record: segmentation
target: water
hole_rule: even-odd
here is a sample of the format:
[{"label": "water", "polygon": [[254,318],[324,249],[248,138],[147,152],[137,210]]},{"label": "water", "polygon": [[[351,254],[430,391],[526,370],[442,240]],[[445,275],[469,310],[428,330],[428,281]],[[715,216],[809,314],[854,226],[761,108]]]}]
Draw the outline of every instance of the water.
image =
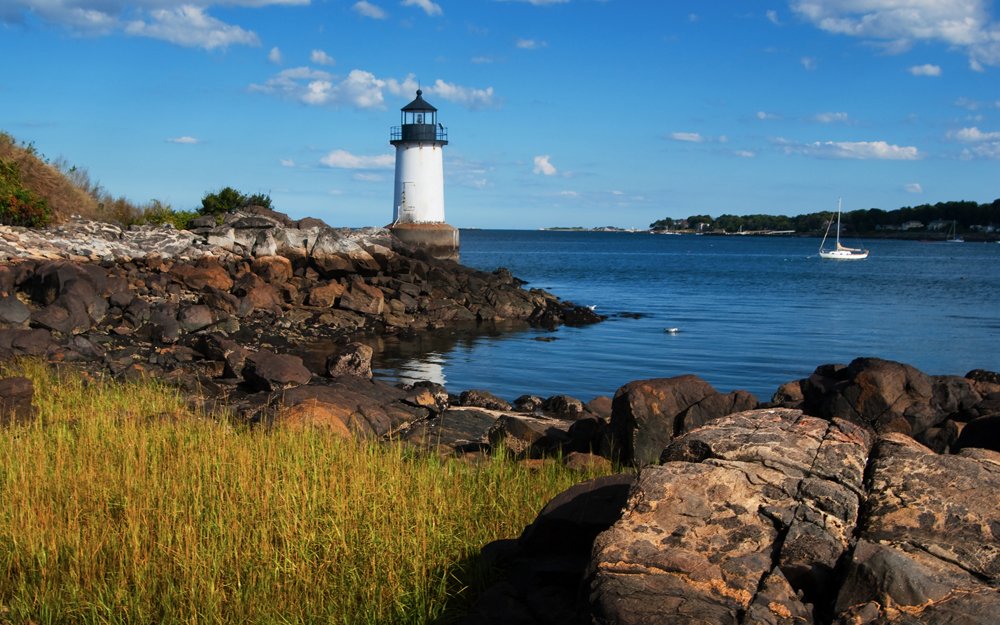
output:
[{"label": "water", "polygon": [[516,231],[462,231],[462,263],[487,271],[503,265],[529,284],[611,316],[605,323],[579,328],[562,327],[554,331],[512,326],[488,335],[443,333],[404,342],[390,340],[376,357],[377,375],[389,380],[436,379],[454,392],[470,388],[485,388],[509,400],[526,393],[546,396],[563,392],[587,400],[598,395],[611,395],[622,384],[637,379],[695,373],[723,392],[744,388],[767,400],[781,383],[809,375],[817,365],[871,356],[906,362],[929,374],[964,374],[972,368],[1000,369],[1000,245],[928,243],[886,240],[870,241],[871,257],[864,261],[828,261],[817,258],[818,238],[680,236],[616,233]]}]

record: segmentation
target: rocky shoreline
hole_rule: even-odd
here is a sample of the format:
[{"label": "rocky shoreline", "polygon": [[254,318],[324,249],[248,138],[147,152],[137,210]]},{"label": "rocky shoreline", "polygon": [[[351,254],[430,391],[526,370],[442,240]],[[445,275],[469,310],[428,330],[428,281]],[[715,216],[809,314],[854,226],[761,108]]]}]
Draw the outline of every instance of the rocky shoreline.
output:
[{"label": "rocky shoreline", "polygon": [[[528,290],[506,270],[484,273],[407,249],[384,230],[348,231],[263,210],[199,222],[191,233],[164,228],[123,228],[79,220],[45,232],[0,226],[0,360],[30,356],[113,377],[153,377],[178,386],[201,408],[224,411],[237,421],[274,427],[320,427],[350,438],[391,438],[437,453],[476,458],[500,448],[528,463],[560,460],[570,466],[623,466],[625,472],[578,485],[554,499],[519,539],[487,545],[481,557],[507,573],[476,604],[468,623],[772,623],[777,624],[994,623],[1000,603],[1000,374],[979,370],[960,376],[930,376],[904,364],[872,358],[820,366],[809,377],[782,385],[767,402],[741,390],[722,394],[696,376],[633,381],[609,398],[521,397],[511,404],[481,389],[455,393],[430,382],[396,387],[371,378],[371,349],[357,338],[512,320],[546,326],[599,322],[601,317],[538,289]],[[0,379],[0,422],[31,420],[33,388],[26,378]]]}]

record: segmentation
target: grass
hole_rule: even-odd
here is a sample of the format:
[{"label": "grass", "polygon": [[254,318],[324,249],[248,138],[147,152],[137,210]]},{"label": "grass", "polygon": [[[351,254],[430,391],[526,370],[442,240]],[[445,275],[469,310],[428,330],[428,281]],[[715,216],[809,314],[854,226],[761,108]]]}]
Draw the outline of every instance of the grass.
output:
[{"label": "grass", "polygon": [[[0,193],[7,187],[21,191],[23,199],[28,196],[43,200],[52,223],[62,223],[74,216],[119,224],[123,226],[148,224],[157,225],[168,223],[179,229],[188,227],[192,219],[198,215],[195,211],[177,211],[155,199],[145,204],[138,204],[124,197],[115,197],[92,179],[86,169],[70,165],[65,159],[59,158],[51,161],[39,153],[33,145],[19,142],[10,134],[0,131]],[[48,219],[38,223],[27,223],[27,219],[16,220],[0,212],[0,221],[17,225],[46,226]],[[23,209],[24,202],[19,202],[17,206]]]},{"label": "grass", "polygon": [[534,472],[499,457],[476,465],[419,453],[401,445],[351,442],[317,431],[241,430],[220,419],[190,414],[180,394],[158,383],[97,380],[29,361],[0,366],[0,377],[25,374],[34,381],[38,420],[0,432],[0,623],[444,623],[459,615],[483,572],[476,568],[477,550],[494,539],[517,536],[552,496],[585,477],[553,465]]}]

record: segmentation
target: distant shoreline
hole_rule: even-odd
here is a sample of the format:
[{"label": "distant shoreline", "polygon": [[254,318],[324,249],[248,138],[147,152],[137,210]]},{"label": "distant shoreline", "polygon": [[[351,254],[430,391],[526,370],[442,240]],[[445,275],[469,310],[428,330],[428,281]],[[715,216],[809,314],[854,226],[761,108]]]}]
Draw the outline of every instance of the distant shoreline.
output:
[{"label": "distant shoreline", "polygon": [[[688,229],[684,230],[664,231],[610,227],[589,228],[585,227],[544,227],[537,230],[548,232],[583,232],[645,234],[651,234],[667,236],[699,236],[784,237],[815,238],[823,237],[821,232],[768,231],[741,232],[735,233],[718,231],[698,232]],[[945,232],[924,232],[878,231],[877,232],[845,233],[848,238],[890,240],[904,240],[922,242],[945,242],[949,238]],[[967,232],[963,234],[964,242],[989,243],[1000,242],[1000,233]],[[482,228],[467,228],[478,230]]]}]

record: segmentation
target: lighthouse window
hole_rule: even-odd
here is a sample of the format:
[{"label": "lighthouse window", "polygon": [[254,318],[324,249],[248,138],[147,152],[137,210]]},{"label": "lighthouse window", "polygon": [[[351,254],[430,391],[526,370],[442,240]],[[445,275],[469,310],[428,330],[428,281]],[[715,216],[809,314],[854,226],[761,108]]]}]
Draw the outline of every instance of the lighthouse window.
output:
[{"label": "lighthouse window", "polygon": [[418,114],[416,117],[416,123],[418,124],[422,124],[425,122],[423,121],[424,117],[423,114]]}]

